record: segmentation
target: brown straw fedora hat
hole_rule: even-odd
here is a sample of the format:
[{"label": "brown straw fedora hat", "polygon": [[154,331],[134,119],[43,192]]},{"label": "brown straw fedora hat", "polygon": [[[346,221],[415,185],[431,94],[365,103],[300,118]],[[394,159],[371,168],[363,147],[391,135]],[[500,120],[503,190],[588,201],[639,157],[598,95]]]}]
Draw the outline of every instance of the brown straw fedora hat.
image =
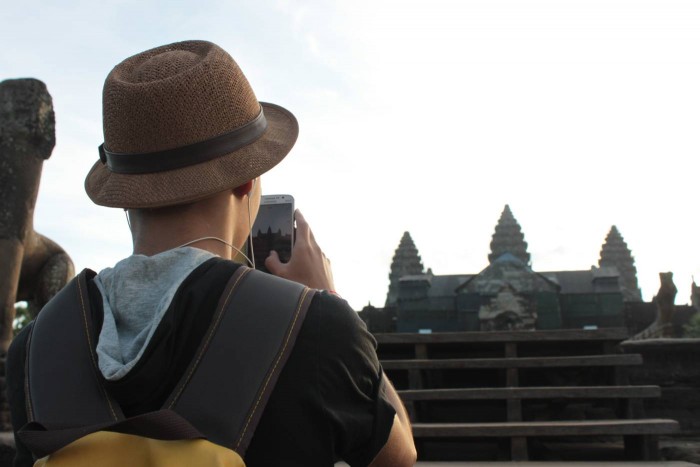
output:
[{"label": "brown straw fedora hat", "polygon": [[218,46],[207,41],[187,41],[154,48],[124,60],[111,71],[106,80],[103,93],[104,144],[100,148],[100,158],[88,173],[85,183],[86,194],[98,205],[123,208],[152,208],[188,203],[239,186],[269,170],[283,159],[291,149],[298,137],[298,123],[290,112],[274,104],[259,103],[249,83],[231,56]]}]

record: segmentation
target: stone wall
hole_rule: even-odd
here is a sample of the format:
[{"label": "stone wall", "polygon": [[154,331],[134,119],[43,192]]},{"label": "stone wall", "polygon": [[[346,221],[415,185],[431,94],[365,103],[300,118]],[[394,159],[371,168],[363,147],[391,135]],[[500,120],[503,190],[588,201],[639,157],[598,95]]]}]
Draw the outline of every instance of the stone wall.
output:
[{"label": "stone wall", "polygon": [[671,418],[679,421],[683,434],[700,436],[700,339],[650,339],[639,341],[625,341],[621,346],[624,353],[637,353],[643,355],[644,365],[628,368],[630,384],[641,385],[648,384],[661,386],[662,398],[645,401],[646,416],[654,418]]}]

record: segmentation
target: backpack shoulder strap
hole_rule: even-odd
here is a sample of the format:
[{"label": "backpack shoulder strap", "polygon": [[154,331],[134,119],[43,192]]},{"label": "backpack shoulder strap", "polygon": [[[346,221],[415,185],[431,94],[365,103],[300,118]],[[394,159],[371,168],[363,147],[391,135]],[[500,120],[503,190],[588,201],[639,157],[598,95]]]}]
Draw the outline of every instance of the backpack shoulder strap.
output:
[{"label": "backpack shoulder strap", "polygon": [[35,321],[27,345],[28,349],[26,359],[25,384],[28,418],[30,422],[37,421],[46,426],[75,426],[121,420],[123,415],[117,403],[111,399],[98,377],[99,371],[93,345],[92,326],[87,285],[88,275],[96,275],[86,268],[57,294],[41,311]]},{"label": "backpack shoulder strap", "polygon": [[165,404],[164,409],[172,409],[185,418],[214,443],[231,448],[243,457],[278,377],[291,352],[314,293],[311,289],[300,284],[244,267],[240,266],[232,276],[221,297],[210,327],[189,367]]},{"label": "backpack shoulder strap", "polygon": [[231,277],[221,297],[209,328],[195,356],[162,410],[125,419],[117,403],[111,399],[98,378],[99,371],[93,351],[87,282],[95,272],[85,270],[65,287],[42,311],[34,324],[28,343],[26,381],[29,422],[18,434],[32,452],[40,457],[51,453],[89,433],[106,430],[168,440],[206,438],[215,443],[232,449],[243,457],[278,377],[291,352],[314,293],[302,285],[240,266]]}]

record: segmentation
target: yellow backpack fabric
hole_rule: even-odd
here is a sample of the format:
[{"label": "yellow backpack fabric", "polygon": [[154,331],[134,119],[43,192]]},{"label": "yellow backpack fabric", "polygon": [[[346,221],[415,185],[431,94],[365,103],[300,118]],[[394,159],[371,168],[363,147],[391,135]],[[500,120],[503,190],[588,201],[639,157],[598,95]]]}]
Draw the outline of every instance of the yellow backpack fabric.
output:
[{"label": "yellow backpack fabric", "polygon": [[66,446],[54,453],[35,462],[34,467],[190,467],[194,466],[229,467],[246,467],[243,459],[234,451],[202,439],[166,441],[107,431],[99,431],[83,437]]}]

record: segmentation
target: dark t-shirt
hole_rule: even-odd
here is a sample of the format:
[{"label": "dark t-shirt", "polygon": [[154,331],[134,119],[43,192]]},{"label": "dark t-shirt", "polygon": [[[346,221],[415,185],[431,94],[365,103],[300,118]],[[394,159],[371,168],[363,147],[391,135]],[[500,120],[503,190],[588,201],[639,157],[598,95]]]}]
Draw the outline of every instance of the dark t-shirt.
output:
[{"label": "dark t-shirt", "polygon": [[[319,292],[313,299],[291,355],[276,384],[245,457],[248,467],[265,466],[305,467],[328,466],[341,459],[353,466],[367,466],[387,441],[395,412],[387,400],[382,387],[382,371],[376,356],[376,343],[364,324],[344,300],[326,292]],[[231,275],[240,265],[214,257],[196,268],[181,285],[139,362],[124,378],[114,382],[103,381],[108,390],[118,402],[127,416],[160,409],[188,365],[209,325],[220,296]],[[24,384],[24,366],[28,327],[14,341],[8,354],[7,369],[8,393],[15,432],[26,423]],[[88,281],[95,336],[99,333],[102,323],[102,297],[93,282]],[[32,466],[32,456],[22,444],[17,442],[16,467]]]}]

